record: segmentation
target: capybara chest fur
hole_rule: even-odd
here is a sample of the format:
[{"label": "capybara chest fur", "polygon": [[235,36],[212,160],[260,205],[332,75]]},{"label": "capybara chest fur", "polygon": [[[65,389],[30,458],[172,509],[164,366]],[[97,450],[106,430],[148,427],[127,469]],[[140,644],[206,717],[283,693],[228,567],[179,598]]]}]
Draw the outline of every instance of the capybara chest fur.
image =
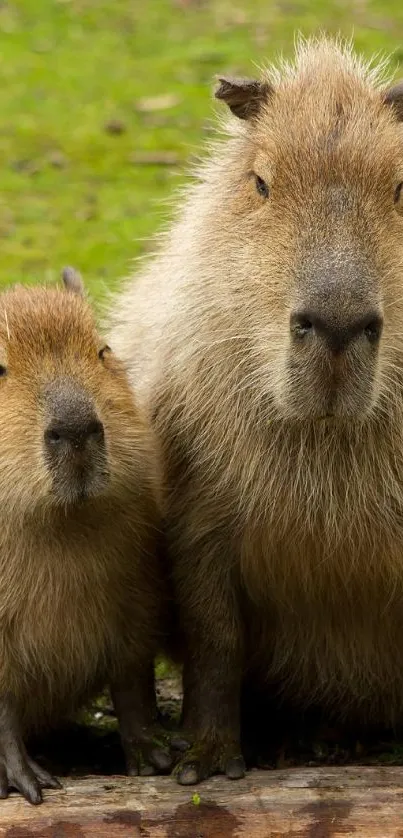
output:
[{"label": "capybara chest fur", "polygon": [[[205,776],[217,764],[230,777],[242,775],[241,761],[233,761],[239,742],[238,694],[240,671],[257,673],[300,708],[320,703],[332,716],[390,724],[403,720],[403,84],[387,81],[381,67],[367,65],[345,44],[323,38],[299,43],[295,61],[271,68],[256,80],[221,78],[215,95],[232,110],[227,140],[217,142],[155,257],[128,286],[115,308],[113,336],[162,444],[165,517],[180,616],[189,651],[185,661],[185,726],[197,732],[197,746],[179,768],[183,783]],[[215,746],[223,728],[232,734]],[[204,755],[193,771],[201,747]]]},{"label": "capybara chest fur", "polygon": [[[241,555],[241,581],[250,603],[247,608],[250,644],[247,657],[252,673],[254,666],[267,681],[279,684],[284,697],[304,706],[317,703],[339,718],[388,724],[401,722],[403,713],[402,645],[403,615],[403,511],[401,494],[403,461],[395,454],[389,458],[381,443],[370,461],[367,454],[374,441],[366,428],[359,429],[355,439],[333,431],[325,421],[322,426],[287,435],[273,433],[275,457],[262,462],[253,480],[255,505],[240,503],[239,508]],[[382,483],[376,476],[380,473],[387,475]]]},{"label": "capybara chest fur", "polygon": [[[0,538],[0,581],[2,596],[0,611],[0,651],[2,677],[19,710],[22,725],[26,730],[40,729],[66,718],[93,692],[119,676],[122,668],[148,646],[152,655],[156,630],[145,637],[141,636],[142,613],[146,627],[157,615],[157,605],[151,602],[151,615],[147,614],[143,597],[145,592],[139,584],[135,553],[137,540],[142,537],[117,504],[112,502],[109,510],[102,501],[98,506],[69,513],[67,520],[65,511],[53,513],[51,524],[26,521],[22,533],[10,532],[5,521]],[[119,543],[113,543],[110,533],[113,526],[119,528]],[[147,546],[144,558],[147,562]]]}]

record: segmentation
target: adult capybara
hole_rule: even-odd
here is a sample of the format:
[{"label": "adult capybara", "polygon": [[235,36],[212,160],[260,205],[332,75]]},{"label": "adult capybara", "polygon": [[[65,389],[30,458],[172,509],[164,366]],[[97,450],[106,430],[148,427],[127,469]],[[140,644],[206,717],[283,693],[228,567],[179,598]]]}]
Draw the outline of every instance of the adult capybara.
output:
[{"label": "adult capybara", "polygon": [[0,295],[0,491],[2,522],[0,530],[0,797],[7,797],[10,786],[19,790],[32,804],[41,802],[41,788],[59,784],[30,759],[24,745],[25,735],[61,720],[106,681],[111,685],[130,772],[146,773],[169,766],[169,754],[154,742],[155,705],[152,663],[160,636],[163,592],[158,553],[157,472],[153,436],[135,403],[124,368],[97,332],[91,309],[83,297],[80,276],[68,268],[64,273],[65,289],[46,287],[16,287]]},{"label": "adult capybara", "polygon": [[382,80],[383,68],[368,66],[343,43],[323,38],[299,43],[295,63],[267,70],[259,81],[221,78],[216,94],[233,112],[228,141],[220,143],[188,192],[183,209],[150,265],[129,284],[114,312],[114,342],[131,373],[163,446],[165,507],[175,586],[186,640],[184,725],[194,744],[178,765],[179,782],[192,783],[218,770],[237,778],[245,771],[239,743],[239,694],[243,674],[281,684],[282,696],[300,708],[315,702],[335,717],[391,723],[403,718],[403,86]]}]

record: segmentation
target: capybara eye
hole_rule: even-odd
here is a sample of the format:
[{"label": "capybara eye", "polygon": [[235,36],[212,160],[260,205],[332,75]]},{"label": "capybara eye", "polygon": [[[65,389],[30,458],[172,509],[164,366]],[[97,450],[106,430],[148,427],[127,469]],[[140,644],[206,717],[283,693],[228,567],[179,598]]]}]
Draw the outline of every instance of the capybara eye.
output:
[{"label": "capybara eye", "polygon": [[104,359],[104,354],[111,351],[110,347],[107,345],[104,346],[104,347],[99,350],[98,355],[99,359],[102,360]]},{"label": "capybara eye", "polygon": [[269,197],[269,188],[265,181],[259,176],[255,175],[256,188],[258,193],[259,193],[262,197],[267,198]]},{"label": "capybara eye", "polygon": [[5,366],[4,365],[0,365],[0,377],[2,377],[6,376],[7,372],[7,370]]},{"label": "capybara eye", "polygon": [[403,213],[403,182],[399,183],[395,190],[394,198],[394,202],[398,211]]}]

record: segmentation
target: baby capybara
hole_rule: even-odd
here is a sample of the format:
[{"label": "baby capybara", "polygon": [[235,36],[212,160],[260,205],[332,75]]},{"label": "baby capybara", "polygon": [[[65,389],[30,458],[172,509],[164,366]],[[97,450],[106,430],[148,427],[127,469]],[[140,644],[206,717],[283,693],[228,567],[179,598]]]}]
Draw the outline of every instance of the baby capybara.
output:
[{"label": "baby capybara", "polygon": [[221,78],[215,95],[230,107],[229,140],[219,143],[188,193],[183,209],[150,264],[129,285],[114,311],[114,345],[126,363],[163,448],[165,507],[170,552],[182,628],[186,639],[184,727],[193,745],[178,765],[178,781],[189,784],[218,771],[239,778],[245,770],[239,742],[240,684],[244,676],[281,687],[283,697],[300,709],[315,703],[334,718],[392,724],[403,718],[403,83],[384,82],[383,67],[369,66],[338,40],[322,39],[299,43],[295,62],[267,70],[259,80]]},{"label": "baby capybara", "polygon": [[24,744],[25,735],[54,724],[73,711],[95,690],[109,683],[115,703],[130,773],[148,773],[169,767],[169,753],[156,742],[153,660],[160,634],[162,592],[158,548],[155,448],[151,435],[134,401],[124,368],[98,334],[89,304],[84,299],[81,278],[71,269],[64,270],[64,289],[16,286],[0,295],[0,492],[2,512],[0,543],[0,797],[7,797],[10,786],[19,790],[32,804],[41,802],[41,788],[59,784],[28,757]]}]

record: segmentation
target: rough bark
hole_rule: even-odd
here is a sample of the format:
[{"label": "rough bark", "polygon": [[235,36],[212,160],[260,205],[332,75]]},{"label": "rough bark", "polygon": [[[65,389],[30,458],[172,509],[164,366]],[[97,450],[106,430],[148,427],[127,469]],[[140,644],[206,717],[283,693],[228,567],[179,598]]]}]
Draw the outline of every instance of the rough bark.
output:
[{"label": "rough bark", "polygon": [[197,787],[181,788],[169,778],[90,777],[64,780],[64,790],[45,792],[45,803],[34,808],[16,795],[0,803],[0,838],[124,838],[251,838],[337,838],[346,834],[358,838],[403,838],[403,767],[339,767],[335,768],[309,768],[264,772],[250,772],[244,781],[232,782],[224,778],[215,778]]}]

